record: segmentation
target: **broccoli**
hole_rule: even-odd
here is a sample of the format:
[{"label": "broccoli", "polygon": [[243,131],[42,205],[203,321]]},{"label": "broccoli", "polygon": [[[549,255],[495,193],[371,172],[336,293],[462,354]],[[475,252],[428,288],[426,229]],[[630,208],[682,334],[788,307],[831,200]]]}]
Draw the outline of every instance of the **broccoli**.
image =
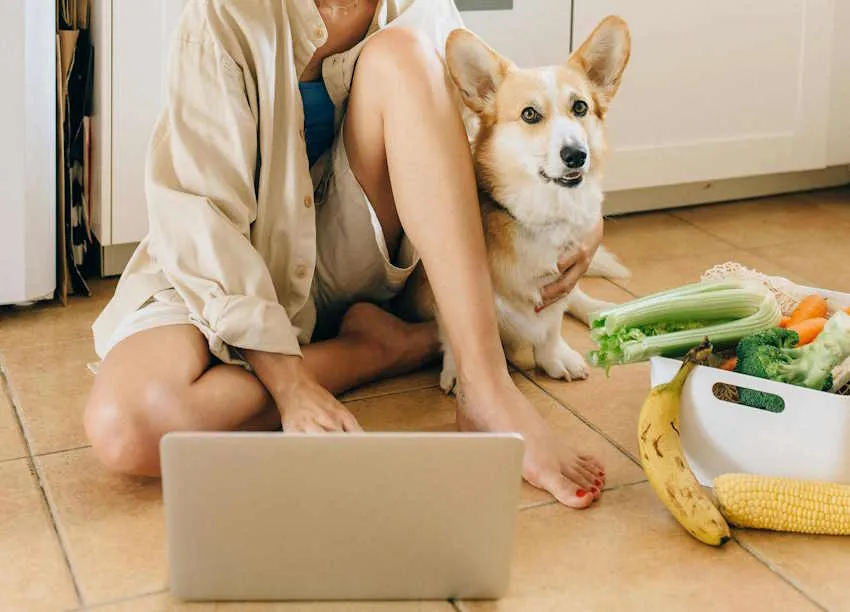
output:
[{"label": "broccoli", "polygon": [[[850,315],[838,311],[830,320],[814,342],[806,346],[794,348],[800,338],[794,331],[778,328],[769,329],[746,337],[739,342],[737,350],[738,361],[736,371],[744,374],[828,392],[833,386],[832,369],[850,355]],[[750,406],[776,411],[781,398],[750,390],[739,389],[739,401]]]}]

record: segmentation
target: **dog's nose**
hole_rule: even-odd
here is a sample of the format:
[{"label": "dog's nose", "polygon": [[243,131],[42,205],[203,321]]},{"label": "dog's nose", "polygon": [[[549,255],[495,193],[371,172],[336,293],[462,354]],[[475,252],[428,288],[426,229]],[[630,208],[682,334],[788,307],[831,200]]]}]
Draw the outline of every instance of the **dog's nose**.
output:
[{"label": "dog's nose", "polygon": [[560,157],[569,169],[577,169],[583,167],[587,158],[587,154],[586,150],[580,147],[566,146],[560,150]]}]

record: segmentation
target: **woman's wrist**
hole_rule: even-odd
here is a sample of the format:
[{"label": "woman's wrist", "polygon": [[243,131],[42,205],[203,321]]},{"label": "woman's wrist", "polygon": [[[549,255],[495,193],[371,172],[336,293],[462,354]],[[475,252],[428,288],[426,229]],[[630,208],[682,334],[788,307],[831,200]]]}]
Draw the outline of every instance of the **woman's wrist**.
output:
[{"label": "woman's wrist", "polygon": [[243,350],[243,355],[253,369],[257,377],[277,404],[279,400],[290,397],[298,386],[311,377],[310,373],[304,365],[302,357],[298,355],[288,355],[250,350]]}]

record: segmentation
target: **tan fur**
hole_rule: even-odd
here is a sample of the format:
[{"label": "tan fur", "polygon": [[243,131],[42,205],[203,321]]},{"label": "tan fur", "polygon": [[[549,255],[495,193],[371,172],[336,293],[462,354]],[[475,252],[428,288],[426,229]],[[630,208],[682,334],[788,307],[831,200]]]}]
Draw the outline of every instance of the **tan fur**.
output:
[{"label": "tan fur", "polygon": [[[534,310],[542,301],[540,289],[560,277],[556,263],[561,254],[582,244],[601,219],[601,182],[607,147],[603,118],[617,90],[631,50],[627,25],[616,16],[603,20],[585,42],[563,66],[521,70],[466,30],[457,30],[448,37],[446,53],[447,69],[465,104],[478,116],[478,130],[472,143],[483,225],[503,344],[509,352],[531,343],[535,360],[551,377],[571,379],[586,377],[588,373],[583,358],[566,344],[561,335],[562,315],[566,311],[587,322],[593,312],[607,306],[576,289],[557,303],[537,314]],[[422,315],[434,311],[435,304],[423,273],[411,281],[411,309]],[[448,391],[455,383],[454,360],[446,341],[441,386]],[[585,151],[587,160],[581,167],[568,165],[570,151]],[[577,101],[587,103],[586,116],[573,112]],[[534,109],[533,120],[523,119],[525,109]]]}]

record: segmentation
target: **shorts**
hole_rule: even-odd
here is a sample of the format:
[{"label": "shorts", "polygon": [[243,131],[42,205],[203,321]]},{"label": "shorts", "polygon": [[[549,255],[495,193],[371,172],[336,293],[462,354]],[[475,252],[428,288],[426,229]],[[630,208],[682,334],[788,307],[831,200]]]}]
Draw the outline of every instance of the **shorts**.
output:
[{"label": "shorts", "polygon": [[[317,332],[334,329],[342,315],[355,302],[385,303],[400,293],[419,260],[407,236],[403,236],[395,262],[391,260],[377,215],[350,167],[341,127],[334,144],[314,165],[311,171],[313,177],[316,207],[317,264],[311,292],[317,313]],[[119,342],[140,331],[170,325],[195,324],[188,308],[175,289],[167,289],[157,293],[118,326],[108,342],[102,358]],[[236,350],[216,345],[221,339],[211,338],[201,325],[195,326],[207,336],[213,356],[224,362],[247,366]]]}]

